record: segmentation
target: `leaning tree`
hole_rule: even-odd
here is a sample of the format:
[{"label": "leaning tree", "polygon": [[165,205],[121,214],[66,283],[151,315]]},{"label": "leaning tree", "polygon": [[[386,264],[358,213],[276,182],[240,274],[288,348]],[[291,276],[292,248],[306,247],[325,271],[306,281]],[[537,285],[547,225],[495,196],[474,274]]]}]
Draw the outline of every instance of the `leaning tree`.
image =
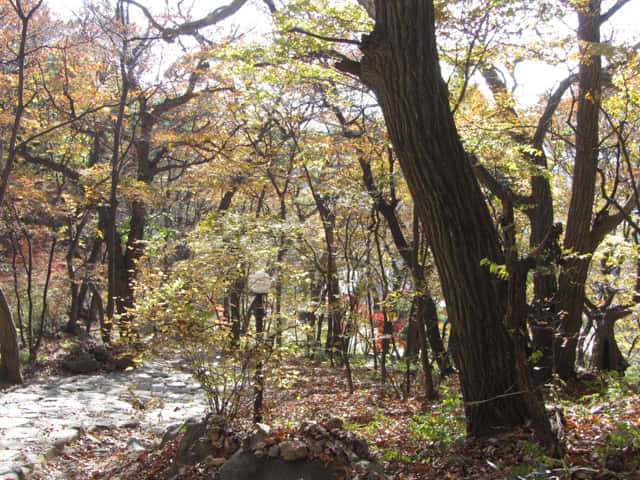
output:
[{"label": "leaning tree", "polygon": [[450,107],[448,90],[440,71],[435,31],[435,15],[433,2],[429,0],[406,0],[392,1],[377,0],[367,8],[375,19],[375,28],[360,41],[361,61],[344,59],[335,66],[346,73],[356,76],[374,92],[382,109],[390,138],[395,149],[421,219],[439,271],[456,349],[455,353],[466,409],[468,433],[474,436],[491,434],[498,428],[507,428],[533,421],[541,440],[551,445],[552,436],[541,396],[535,390],[517,332],[507,326],[522,325],[515,292],[522,289],[512,283],[525,281],[517,274],[508,281],[492,274],[484,264],[505,264],[507,260],[501,248],[501,240],[458,134]]}]

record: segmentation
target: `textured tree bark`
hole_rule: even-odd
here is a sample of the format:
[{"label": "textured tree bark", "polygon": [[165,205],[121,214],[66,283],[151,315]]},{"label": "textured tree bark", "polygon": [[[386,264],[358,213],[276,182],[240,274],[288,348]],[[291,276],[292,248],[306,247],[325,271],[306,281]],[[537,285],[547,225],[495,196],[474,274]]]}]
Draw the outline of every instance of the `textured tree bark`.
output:
[{"label": "textured tree bark", "polygon": [[483,259],[503,265],[504,258],[500,250],[499,237],[458,135],[449,106],[447,89],[441,77],[436,47],[433,2],[425,0],[400,0],[391,2],[379,0],[375,2],[376,25],[372,34],[362,40],[361,47],[364,56],[361,62],[338,65],[342,70],[357,74],[375,93],[383,111],[388,130],[421,219],[439,271],[454,339],[467,419],[468,433],[473,436],[490,435],[498,429],[522,425],[537,413],[530,410],[517,376],[513,344],[504,324],[508,296],[507,285],[481,266]]},{"label": "textured tree bark", "polygon": [[3,291],[0,288],[0,382],[6,382],[12,384],[22,384],[23,380],[20,367],[19,348],[17,332],[12,317],[11,311]]},{"label": "textured tree bark", "polygon": [[595,318],[595,336],[590,365],[591,367],[601,371],[616,371],[623,375],[629,364],[620,350],[617,344],[614,330],[615,322],[633,313],[627,306],[614,306],[591,311],[590,314]]},{"label": "textured tree bark", "polygon": [[558,294],[560,313],[559,331],[554,346],[554,370],[563,379],[567,379],[575,374],[576,350],[585,298],[585,287],[590,261],[590,255],[597,245],[592,228],[593,207],[599,147],[599,120],[601,97],[602,69],[600,56],[590,50],[600,41],[600,0],[591,0],[579,10],[578,38],[584,45],[579,70],[579,91],[576,136],[576,152],[572,191],[567,220],[564,248],[573,252],[560,274]]}]

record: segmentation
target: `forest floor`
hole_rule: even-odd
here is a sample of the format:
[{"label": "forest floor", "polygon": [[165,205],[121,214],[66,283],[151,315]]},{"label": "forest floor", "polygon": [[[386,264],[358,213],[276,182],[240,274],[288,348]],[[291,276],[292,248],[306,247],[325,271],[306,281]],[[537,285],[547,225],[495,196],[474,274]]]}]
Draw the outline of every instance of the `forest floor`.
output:
[{"label": "forest floor", "polygon": [[[521,429],[481,439],[466,439],[464,427],[464,413],[456,378],[450,378],[439,386],[440,400],[428,403],[415,391],[403,400],[399,387],[400,379],[381,385],[369,368],[354,368],[355,392],[349,395],[344,370],[311,363],[298,357],[287,357],[277,368],[278,376],[267,383],[265,395],[265,423],[291,427],[303,420],[317,421],[337,416],[343,419],[346,429],[366,439],[388,476],[399,480],[420,479],[625,479],[640,480],[640,397],[635,386],[618,379],[593,377],[587,389],[583,384],[548,388],[547,404],[563,414],[565,453],[561,458],[550,458],[536,443],[531,430]],[[31,480],[72,479],[165,480],[177,446],[177,440],[158,447],[161,436],[157,431],[139,428],[113,428],[105,431],[82,432],[78,439],[63,448],[62,453],[28,475]],[[199,480],[211,477],[213,467],[198,464],[178,477],[182,480]],[[250,428],[249,422],[240,420],[237,428]],[[239,418],[250,418],[249,412],[245,410]]]}]

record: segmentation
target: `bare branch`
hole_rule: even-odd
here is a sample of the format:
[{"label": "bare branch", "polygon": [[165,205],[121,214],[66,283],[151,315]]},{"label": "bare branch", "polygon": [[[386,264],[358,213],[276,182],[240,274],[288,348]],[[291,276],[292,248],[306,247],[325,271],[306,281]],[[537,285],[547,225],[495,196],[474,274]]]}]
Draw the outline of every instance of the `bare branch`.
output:
[{"label": "bare branch", "polygon": [[599,21],[600,25],[601,25],[607,21],[616,13],[626,4],[630,2],[630,0],[618,0],[609,10],[602,15],[600,16]]},{"label": "bare branch", "polygon": [[[233,0],[230,4],[219,7],[200,19],[184,23],[172,28],[165,27],[159,24],[147,8],[134,0],[124,0],[128,3],[138,7],[149,21],[153,27],[161,31],[164,39],[168,41],[172,41],[177,37],[183,35],[192,35],[198,32],[199,29],[216,24],[237,12],[248,0]],[[266,2],[268,6],[270,2]]]},{"label": "bare branch", "polygon": [[53,171],[61,173],[69,178],[76,180],[80,180],[80,174],[74,170],[65,165],[60,164],[48,158],[36,155],[31,152],[24,146],[23,146],[16,150],[18,154],[25,160],[30,163],[43,166]]},{"label": "bare branch", "polygon": [[536,149],[541,150],[545,135],[548,130],[551,123],[551,120],[557,109],[564,94],[573,83],[577,81],[578,77],[577,74],[572,74],[561,82],[548,100],[547,105],[542,115],[539,120],[533,139],[533,145]]},{"label": "bare branch", "polygon": [[297,27],[288,30],[288,33],[299,33],[319,39],[325,41],[333,43],[339,43],[355,45],[360,45],[360,41],[351,39],[329,37],[317,34]]},{"label": "bare branch", "polygon": [[533,201],[530,197],[518,194],[511,189],[510,186],[502,184],[482,165],[474,154],[468,153],[472,164],[473,171],[478,181],[492,193],[502,201],[511,196],[513,203],[517,206],[533,203]]},{"label": "bare branch", "polygon": [[361,79],[361,74],[362,72],[361,67],[361,63],[345,56],[341,56],[344,57],[338,62],[334,64],[334,67],[341,72],[353,75]]}]

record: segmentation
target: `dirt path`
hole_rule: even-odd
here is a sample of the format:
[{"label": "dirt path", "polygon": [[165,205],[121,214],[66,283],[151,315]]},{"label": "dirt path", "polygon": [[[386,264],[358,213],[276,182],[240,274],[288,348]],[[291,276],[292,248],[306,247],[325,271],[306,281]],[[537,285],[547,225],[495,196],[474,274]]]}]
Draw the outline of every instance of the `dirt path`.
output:
[{"label": "dirt path", "polygon": [[167,427],[193,416],[201,416],[206,409],[206,401],[198,386],[187,373],[180,370],[178,362],[152,361],[133,371],[66,377],[42,377],[32,379],[28,384],[11,388],[0,393],[0,480],[18,478],[16,466],[28,470],[59,453],[64,445],[74,440],[83,432],[99,431],[120,428],[139,428],[157,433],[164,431]]}]

